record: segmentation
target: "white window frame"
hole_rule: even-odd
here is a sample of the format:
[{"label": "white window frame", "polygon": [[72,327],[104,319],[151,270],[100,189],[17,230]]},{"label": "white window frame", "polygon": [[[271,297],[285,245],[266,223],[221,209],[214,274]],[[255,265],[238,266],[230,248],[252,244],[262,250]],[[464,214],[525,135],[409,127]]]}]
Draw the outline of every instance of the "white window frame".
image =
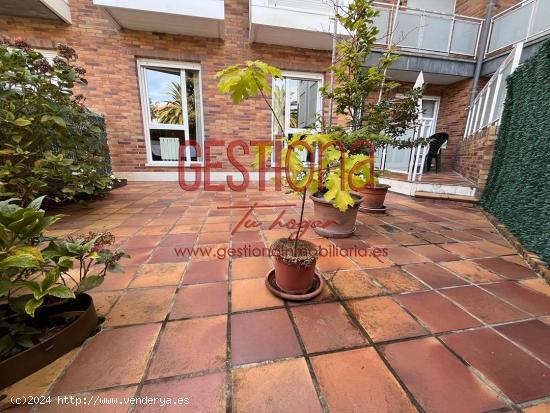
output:
[{"label": "white window frame", "polygon": [[[137,65],[143,124],[147,158],[146,166],[157,166],[178,167],[179,161],[161,161],[153,160],[150,135],[150,129],[183,130],[185,135],[185,141],[189,140],[189,129],[187,103],[185,84],[185,70],[193,70],[198,71],[199,87],[198,86],[199,104],[195,103],[200,109],[200,126],[201,136],[196,136],[196,141],[200,146],[203,152],[203,156],[199,157],[197,161],[191,161],[191,149],[188,145],[186,148],[186,161],[184,161],[184,166],[191,166],[193,165],[202,166],[204,162],[204,126],[203,105],[202,80],[202,74],[201,65],[197,63],[178,62],[161,60],[147,59],[137,59]],[[182,99],[183,125],[179,125],[159,124],[152,121],[148,99],[148,92],[146,78],[146,68],[168,68],[180,70],[180,79],[184,79],[180,86],[182,89]]]},{"label": "white window frame", "polygon": [[[283,77],[285,82],[285,99],[284,128],[285,128],[284,132],[285,138],[288,134],[301,132],[307,130],[302,128],[290,128],[290,96],[287,92],[289,89],[289,79],[308,80],[313,80],[318,82],[317,111],[317,115],[322,118],[323,116],[323,99],[320,90],[323,86],[324,82],[324,74],[320,73],[289,71],[281,71]],[[272,141],[276,140],[273,132],[276,122],[273,114],[271,117],[272,120],[271,125]],[[275,153],[273,150],[271,158],[271,164],[275,165]],[[272,92],[274,89],[274,84],[275,79],[272,79]],[[316,150],[315,157],[315,163],[317,162],[318,154]],[[274,97],[272,93],[272,102],[274,101]]]}]

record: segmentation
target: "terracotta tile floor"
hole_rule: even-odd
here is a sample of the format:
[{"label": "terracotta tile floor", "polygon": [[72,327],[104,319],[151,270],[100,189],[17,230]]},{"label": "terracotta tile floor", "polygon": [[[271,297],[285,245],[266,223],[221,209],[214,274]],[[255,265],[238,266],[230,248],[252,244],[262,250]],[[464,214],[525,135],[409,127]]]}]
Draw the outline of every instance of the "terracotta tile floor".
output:
[{"label": "terracotta tile floor", "polygon": [[[550,411],[550,287],[536,276],[475,207],[387,195],[388,215],[359,215],[355,237],[345,240],[326,240],[309,230],[305,237],[326,248],[387,248],[388,256],[344,256],[320,258],[318,267],[328,282],[324,292],[310,303],[287,303],[268,294],[263,278],[273,265],[270,257],[231,257],[221,253],[228,248],[262,247],[289,233],[283,228],[267,229],[288,202],[282,222],[298,216],[298,199],[277,192],[183,192],[175,183],[132,183],[87,206],[69,206],[60,211],[68,215],[51,232],[57,235],[110,229],[133,257],[124,263],[125,273],[111,275],[93,294],[98,312],[105,319],[101,331],[65,357],[1,393],[9,395],[77,395],[85,397],[188,397],[187,406],[124,405],[95,407],[83,406],[20,406],[12,411],[153,412],[161,411],[220,412],[424,412]],[[248,218],[259,226],[242,227],[234,236],[230,233],[255,201],[268,207],[256,209]],[[306,217],[312,219],[312,205],[308,199]],[[9,405],[9,397],[0,400],[0,408]],[[196,254],[189,253],[191,247],[203,248]],[[245,208],[217,208],[237,205]]]}]

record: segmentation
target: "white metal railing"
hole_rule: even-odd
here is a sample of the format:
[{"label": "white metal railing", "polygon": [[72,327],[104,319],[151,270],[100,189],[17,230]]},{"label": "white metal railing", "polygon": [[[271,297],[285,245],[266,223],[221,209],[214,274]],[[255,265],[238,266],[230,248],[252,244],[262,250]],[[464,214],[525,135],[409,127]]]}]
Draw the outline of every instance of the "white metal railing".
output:
[{"label": "white metal railing", "polygon": [[[457,54],[471,57],[476,56],[482,24],[482,19],[458,15],[398,6],[389,3],[375,2],[374,5],[380,14],[374,21],[380,32],[378,43],[387,45],[390,41],[389,33],[394,30],[391,42],[395,44],[402,49],[423,52],[429,52],[441,54]],[[264,6],[333,16],[336,0],[263,0]],[[350,0],[338,0],[339,7],[344,7]]]},{"label": "white metal railing", "polygon": [[506,83],[506,78],[515,71],[519,65],[523,47],[523,41],[514,46],[514,48],[507,58],[502,63],[498,69],[478,95],[468,110],[468,114],[464,137],[471,136],[491,124],[499,121],[502,115],[507,90]]},{"label": "white metal railing", "polygon": [[491,23],[489,43],[488,44],[487,53],[491,53],[507,47],[519,42],[524,42],[546,34],[550,32],[550,0],[527,0],[529,1],[520,2],[512,7],[494,16]]}]

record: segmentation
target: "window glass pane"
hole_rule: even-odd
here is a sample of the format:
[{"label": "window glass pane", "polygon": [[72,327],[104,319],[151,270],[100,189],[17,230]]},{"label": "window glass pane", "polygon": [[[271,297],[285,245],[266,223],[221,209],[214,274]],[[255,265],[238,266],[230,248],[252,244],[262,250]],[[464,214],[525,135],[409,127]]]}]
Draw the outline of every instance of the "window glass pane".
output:
[{"label": "window glass pane", "polygon": [[193,144],[199,141],[200,143],[202,136],[202,128],[200,108],[201,108],[200,83],[199,71],[195,70],[189,70],[185,69],[186,81],[187,105],[189,129],[189,143]]},{"label": "window glass pane", "polygon": [[530,35],[536,34],[546,30],[550,29],[550,1],[546,0],[539,0],[538,2],[536,11],[533,17],[533,24],[531,30]]},{"label": "window glass pane", "polygon": [[438,16],[431,16],[427,15],[425,18],[424,30],[422,38],[422,49],[442,52],[446,52],[448,48],[452,20]]},{"label": "window glass pane", "polygon": [[180,72],[180,69],[158,68],[146,68],[146,77],[150,114],[152,123],[167,124],[176,124],[183,125],[183,119]]},{"label": "window glass pane", "polygon": [[512,61],[503,69],[502,73],[501,84],[498,93],[495,110],[494,120],[500,119],[503,111],[506,96],[507,88],[506,78],[510,75],[512,68]]},{"label": "window glass pane", "polygon": [[471,22],[456,20],[454,25],[451,43],[451,52],[461,54],[474,55],[475,51],[479,28],[479,24]]},{"label": "window glass pane", "polygon": [[423,117],[426,118],[433,118],[435,113],[435,102],[436,101],[423,99],[422,102],[422,107]]},{"label": "window glass pane", "polygon": [[431,11],[435,11],[449,13],[454,13],[455,0],[408,0],[407,6],[411,8],[423,9]]},{"label": "window glass pane", "polygon": [[394,40],[400,47],[418,48],[419,44],[419,35],[421,24],[421,15],[409,13],[399,12],[397,17],[396,32],[395,30],[396,36]]},{"label": "window glass pane", "polygon": [[[286,97],[285,90],[285,79],[280,79],[274,78],[273,81],[272,97],[273,101],[272,105],[277,118],[284,128],[285,122],[285,101]],[[284,130],[282,130],[278,123],[276,119],[273,119],[273,136],[280,136],[284,135]]]},{"label": "window glass pane", "polygon": [[[178,161],[179,146],[184,144],[184,138],[185,134],[183,130],[177,130],[155,129],[151,128],[149,131],[150,135],[152,158],[153,161]],[[192,154],[196,154],[194,148],[191,148]]]},{"label": "window glass pane", "polygon": [[487,105],[485,110],[483,114],[482,122],[482,126],[485,127],[489,122],[489,117],[494,98],[495,92],[495,82],[492,83],[492,84],[488,86],[489,88],[487,92]]},{"label": "window glass pane", "polygon": [[304,129],[315,126],[317,115],[317,102],[318,82],[311,80],[290,79],[289,84],[290,114],[289,112],[289,128],[295,128]]},{"label": "window glass pane", "polygon": [[390,10],[385,8],[378,8],[374,7],[379,11],[379,15],[374,18],[374,23],[379,31],[377,38],[378,42],[383,43],[387,43],[387,38],[389,26]]},{"label": "window glass pane", "polygon": [[491,36],[489,51],[497,50],[507,45],[515,43],[526,38],[529,19],[533,5],[533,3],[531,3],[526,6],[521,7],[497,19],[494,23]]}]

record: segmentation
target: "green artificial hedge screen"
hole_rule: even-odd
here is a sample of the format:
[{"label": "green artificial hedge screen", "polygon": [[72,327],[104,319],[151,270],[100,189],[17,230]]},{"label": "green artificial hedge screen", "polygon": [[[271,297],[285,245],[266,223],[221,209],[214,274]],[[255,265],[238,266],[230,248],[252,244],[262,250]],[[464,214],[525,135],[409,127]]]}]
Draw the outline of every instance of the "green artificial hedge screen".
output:
[{"label": "green artificial hedge screen", "polygon": [[546,41],[534,56],[517,69],[507,80],[507,94],[502,119],[487,186],[481,198],[481,205],[509,229],[518,239],[526,249],[539,255],[546,263],[550,263],[550,41]]}]

